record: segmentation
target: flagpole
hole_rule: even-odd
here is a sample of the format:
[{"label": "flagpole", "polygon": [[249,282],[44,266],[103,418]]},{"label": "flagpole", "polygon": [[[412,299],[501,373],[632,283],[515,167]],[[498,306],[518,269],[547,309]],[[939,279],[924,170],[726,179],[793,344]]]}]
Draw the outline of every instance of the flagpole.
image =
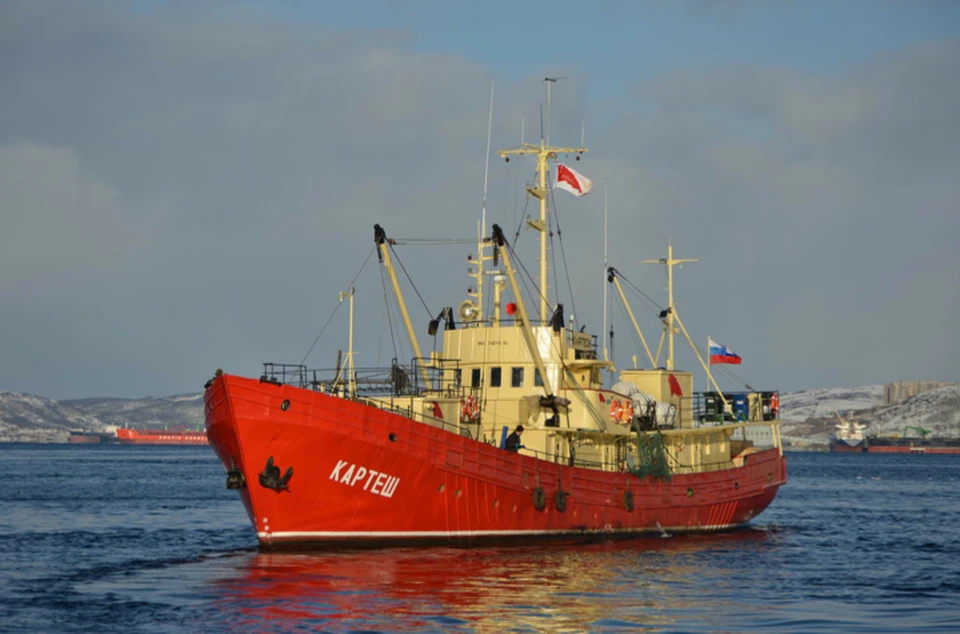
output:
[{"label": "flagpole", "polygon": [[495,79],[491,79],[491,86],[488,119],[488,131],[486,149],[486,159],[484,175],[481,227],[481,231],[479,237],[481,240],[485,231],[486,221],[488,186],[488,182],[492,128],[492,122],[494,103],[494,95]]},{"label": "flagpole", "polygon": [[539,201],[539,218],[527,220],[527,225],[540,233],[539,248],[539,324],[547,324],[550,318],[548,278],[548,244],[549,238],[548,205],[548,183],[549,161],[557,159],[558,155],[572,153],[579,155],[587,153],[587,148],[554,147],[549,145],[550,85],[563,77],[544,78],[547,88],[547,103],[546,121],[548,133],[544,134],[543,129],[544,119],[541,113],[541,138],[539,146],[523,143],[519,148],[498,151],[498,155],[509,161],[510,156],[536,155],[537,161],[537,185],[527,188],[527,192]]},{"label": "flagpole", "polygon": [[608,298],[608,285],[607,281],[608,261],[608,207],[607,203],[608,199],[608,182],[605,176],[604,191],[604,251],[603,274],[603,279],[602,283],[603,287],[603,353],[605,361],[609,361],[607,324],[608,318],[607,312]]}]

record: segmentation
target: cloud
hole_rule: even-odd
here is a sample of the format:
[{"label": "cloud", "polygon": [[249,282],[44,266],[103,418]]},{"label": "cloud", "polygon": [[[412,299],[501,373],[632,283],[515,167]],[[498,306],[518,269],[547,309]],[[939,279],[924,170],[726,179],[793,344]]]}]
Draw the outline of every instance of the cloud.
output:
[{"label": "cloud", "polygon": [[[680,246],[712,265],[709,275],[694,269],[681,277],[687,309],[697,315],[696,328],[736,342],[745,357],[760,355],[769,365],[766,375],[807,385],[858,384],[910,377],[957,376],[957,341],[948,327],[940,328],[920,315],[951,315],[960,303],[953,279],[960,263],[952,245],[960,233],[960,219],[955,212],[960,195],[960,126],[953,114],[960,106],[960,84],[953,70],[960,44],[952,39],[890,54],[840,76],[823,76],[785,68],[739,67],[676,74],[635,88],[644,116],[613,123],[618,134],[603,147],[622,163],[635,163],[625,200],[639,196]],[[888,367],[895,358],[899,369]]]},{"label": "cloud", "polygon": [[[298,362],[371,248],[375,221],[397,237],[471,237],[479,215],[491,69],[455,53],[416,51],[408,31],[341,31],[283,20],[244,5],[163,4],[148,12],[112,3],[76,5],[29,2],[0,6],[0,63],[6,96],[0,103],[1,305],[0,341],[9,352],[0,368],[0,387],[58,397],[160,395],[197,390],[216,367],[253,374],[262,360]],[[642,82],[587,108],[586,69],[561,69],[568,79],[553,93],[553,141],[578,144],[583,111],[603,125],[587,127],[591,152],[580,165],[598,184],[593,196],[577,201],[557,195],[564,244],[581,320],[599,333],[602,241],[602,179],[610,181],[611,261],[652,295],[662,296],[663,272],[639,261],[663,256],[670,236],[680,257],[702,258],[678,274],[678,301],[686,323],[700,340],[710,334],[737,350],[774,387],[875,383],[895,378],[946,379],[957,375],[960,351],[949,327],[918,326],[919,315],[953,315],[960,306],[956,284],[958,137],[957,41],[948,40],[893,52],[841,75],[820,75],[787,68],[742,65],[690,70]],[[468,283],[463,248],[398,251],[432,313],[462,300]],[[493,148],[516,145],[524,119],[526,140],[537,138],[542,69],[531,69],[529,79],[498,83]],[[358,284],[358,330],[366,332],[357,363],[387,362],[394,352],[382,330],[380,280],[373,261]],[[523,182],[532,176],[531,164],[492,162],[489,217],[512,234],[524,215]],[[310,359],[311,365],[328,366],[345,342],[345,325],[335,324]],[[408,299],[423,338],[427,313],[411,291]],[[519,249],[533,271],[533,234],[522,232]],[[904,361],[891,370],[888,354]]]}]

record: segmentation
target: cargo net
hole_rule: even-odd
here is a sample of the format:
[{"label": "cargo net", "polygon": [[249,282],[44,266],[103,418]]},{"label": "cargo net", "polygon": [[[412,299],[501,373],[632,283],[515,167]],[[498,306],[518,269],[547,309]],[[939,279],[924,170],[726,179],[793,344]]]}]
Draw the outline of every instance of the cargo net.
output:
[{"label": "cargo net", "polygon": [[637,431],[637,452],[638,464],[629,464],[633,460],[628,460],[629,471],[638,478],[643,478],[650,476],[668,482],[671,478],[671,472],[669,466],[662,436],[659,432],[655,433],[645,433]]}]

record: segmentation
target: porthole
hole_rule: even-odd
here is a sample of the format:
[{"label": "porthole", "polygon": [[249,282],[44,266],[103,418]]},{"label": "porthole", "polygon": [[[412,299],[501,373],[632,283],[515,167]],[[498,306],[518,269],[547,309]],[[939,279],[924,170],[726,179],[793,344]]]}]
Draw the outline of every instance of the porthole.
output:
[{"label": "porthole", "polygon": [[443,493],[445,489],[445,485],[442,484],[437,487],[437,492],[439,493]]},{"label": "porthole", "polygon": [[734,485],[735,490],[738,490],[739,488],[739,482],[735,482]]},{"label": "porthole", "polygon": [[688,488],[686,494],[689,497],[693,497],[694,493],[694,489],[692,488]]},{"label": "porthole", "polygon": [[457,489],[455,493],[455,497],[459,499],[462,495],[462,490],[458,489]]},{"label": "porthole", "polygon": [[396,442],[397,440],[397,436],[395,433],[391,433],[387,436],[391,443],[392,442]]},{"label": "porthole", "polygon": [[495,499],[493,502],[493,508],[498,508],[499,506],[499,500]]},{"label": "porthole", "polygon": [[282,411],[286,411],[289,409],[290,405],[290,401],[286,399],[281,402],[281,403],[280,407]]}]

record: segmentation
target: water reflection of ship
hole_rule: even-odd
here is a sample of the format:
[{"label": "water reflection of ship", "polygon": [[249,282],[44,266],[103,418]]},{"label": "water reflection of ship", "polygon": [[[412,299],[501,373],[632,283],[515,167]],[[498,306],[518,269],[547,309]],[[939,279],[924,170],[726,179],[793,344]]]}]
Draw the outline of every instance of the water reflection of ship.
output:
[{"label": "water reflection of ship", "polygon": [[625,626],[665,627],[697,607],[696,589],[700,583],[731,584],[736,572],[704,565],[704,551],[728,548],[745,549],[768,542],[770,532],[747,529],[729,533],[683,536],[665,540],[659,537],[571,546],[474,549],[397,549],[335,553],[251,552],[244,566],[228,579],[219,580],[214,591],[232,614],[242,615],[245,627],[265,626],[272,631],[292,631],[296,628],[390,630],[470,628],[479,631],[502,631],[507,624],[522,629],[561,631],[587,631],[599,628],[598,622],[613,619]]}]

